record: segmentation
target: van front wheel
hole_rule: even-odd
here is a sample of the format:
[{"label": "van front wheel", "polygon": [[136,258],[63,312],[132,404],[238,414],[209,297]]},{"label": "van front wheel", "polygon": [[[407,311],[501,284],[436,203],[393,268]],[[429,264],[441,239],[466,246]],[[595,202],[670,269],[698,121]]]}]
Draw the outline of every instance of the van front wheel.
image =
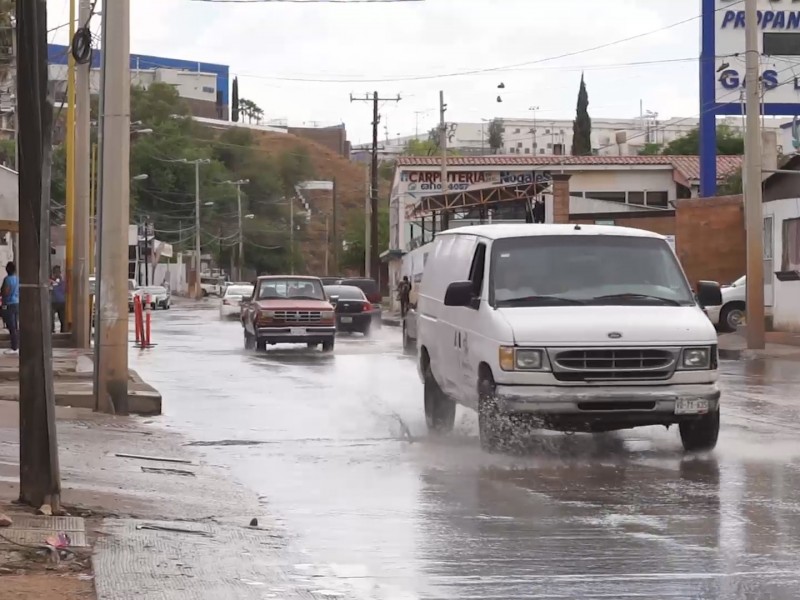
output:
[{"label": "van front wheel", "polygon": [[679,424],[679,429],[682,443],[686,452],[700,452],[713,450],[717,444],[720,424],[720,411],[718,410],[689,421],[685,421]]},{"label": "van front wheel", "polygon": [[488,379],[482,379],[479,383],[479,396],[478,411],[480,444],[484,451],[492,453],[499,452],[506,448],[509,442],[510,427],[507,418],[501,414],[498,408],[494,393],[495,383]]},{"label": "van front wheel", "polygon": [[434,433],[446,433],[452,431],[455,422],[456,404],[452,399],[448,398],[435,379],[431,371],[430,366],[425,370],[424,387],[424,404],[426,421],[429,432]]}]

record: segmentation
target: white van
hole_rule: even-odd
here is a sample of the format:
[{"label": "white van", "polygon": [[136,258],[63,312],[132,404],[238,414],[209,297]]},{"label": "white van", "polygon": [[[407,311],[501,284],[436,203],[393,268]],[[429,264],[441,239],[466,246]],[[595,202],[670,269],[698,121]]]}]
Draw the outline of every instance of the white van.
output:
[{"label": "white van", "polygon": [[519,437],[518,428],[532,426],[565,431],[601,432],[650,425],[677,425],[686,451],[710,450],[716,445],[720,422],[716,331],[700,307],[721,304],[719,284],[699,281],[695,296],[676,257],[663,235],[619,226],[497,224],[458,228],[439,233],[428,254],[417,305],[417,343],[419,371],[424,383],[424,404],[429,430],[441,432],[453,429],[456,403],[478,410],[481,444],[489,452],[502,449]]}]

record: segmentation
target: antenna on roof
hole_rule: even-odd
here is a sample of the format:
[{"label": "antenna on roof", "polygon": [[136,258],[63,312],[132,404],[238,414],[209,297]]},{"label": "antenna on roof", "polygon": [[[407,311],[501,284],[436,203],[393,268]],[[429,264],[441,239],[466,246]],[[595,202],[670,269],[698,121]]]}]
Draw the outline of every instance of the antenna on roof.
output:
[{"label": "antenna on roof", "polygon": [[579,231],[581,230],[581,228],[580,224],[575,224],[574,230]]}]

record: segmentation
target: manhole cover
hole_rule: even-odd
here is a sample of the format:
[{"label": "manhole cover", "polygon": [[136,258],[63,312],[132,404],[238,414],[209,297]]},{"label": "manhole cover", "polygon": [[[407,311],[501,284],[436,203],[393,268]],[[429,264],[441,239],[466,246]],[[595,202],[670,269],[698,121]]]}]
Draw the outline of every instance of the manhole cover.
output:
[{"label": "manhole cover", "polygon": [[47,538],[63,532],[71,538],[71,547],[87,547],[84,518],[78,517],[56,517],[17,515],[12,515],[13,525],[2,530],[2,534],[5,539],[0,538],[0,546],[9,542],[26,545],[36,545],[43,544]]}]

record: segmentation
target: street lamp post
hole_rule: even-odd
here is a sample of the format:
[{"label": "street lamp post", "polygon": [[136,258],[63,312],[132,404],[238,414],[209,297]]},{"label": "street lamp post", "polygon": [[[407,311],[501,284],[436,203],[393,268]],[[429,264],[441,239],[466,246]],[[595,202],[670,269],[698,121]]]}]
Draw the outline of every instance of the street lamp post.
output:
[{"label": "street lamp post", "polygon": [[249,184],[248,178],[236,181],[226,181],[224,183],[236,186],[237,192],[238,229],[238,251],[237,274],[237,281],[243,281],[244,251],[243,228],[242,198],[241,200],[241,186]]}]

